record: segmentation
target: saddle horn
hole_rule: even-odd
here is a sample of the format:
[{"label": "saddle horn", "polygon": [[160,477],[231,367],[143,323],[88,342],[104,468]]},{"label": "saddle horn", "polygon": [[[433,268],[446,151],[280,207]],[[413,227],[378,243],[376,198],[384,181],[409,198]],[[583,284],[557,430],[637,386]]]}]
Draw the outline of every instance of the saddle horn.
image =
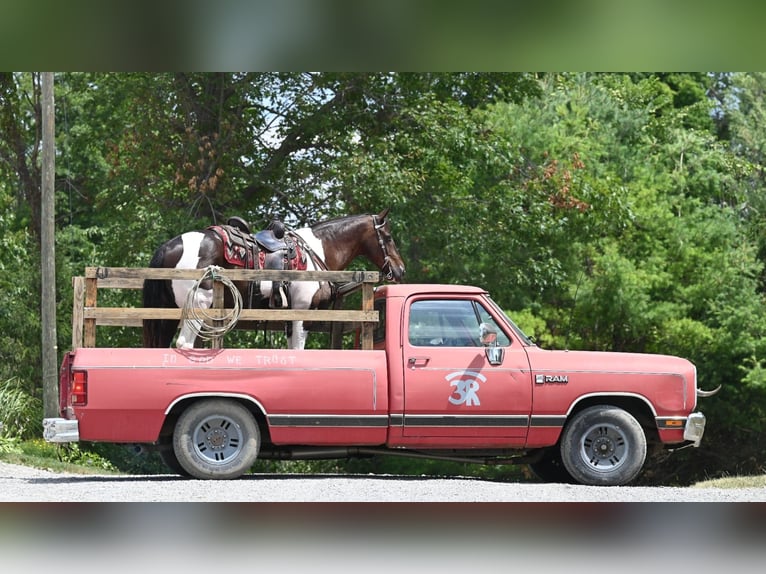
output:
[{"label": "saddle horn", "polygon": [[267,229],[272,231],[276,239],[280,240],[284,238],[285,232],[285,227],[283,222],[277,218],[273,218],[269,225]]}]

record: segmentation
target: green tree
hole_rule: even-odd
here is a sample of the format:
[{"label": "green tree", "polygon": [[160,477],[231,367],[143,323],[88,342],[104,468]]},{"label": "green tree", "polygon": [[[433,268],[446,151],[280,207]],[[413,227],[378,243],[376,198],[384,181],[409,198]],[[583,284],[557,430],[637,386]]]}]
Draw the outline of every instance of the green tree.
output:
[{"label": "green tree", "polygon": [[[262,226],[274,215],[298,226],[327,217],[391,207],[395,236],[408,266],[408,281],[478,284],[489,289],[497,301],[545,346],[680,354],[696,362],[702,387],[724,386],[720,396],[702,405],[712,421],[706,451],[718,470],[755,469],[766,457],[750,436],[760,436],[766,402],[764,294],[763,153],[764,74],[646,73],[639,74],[323,73],[57,73],[57,249],[60,349],[70,346],[71,278],[87,265],[146,265],[156,247],[173,236],[238,214]],[[15,301],[0,311],[0,380],[17,376],[32,394],[39,384],[39,321],[37,255],[39,191],[39,78],[34,74],[0,74],[0,204],[2,289]],[[107,342],[132,345],[130,335],[119,331],[107,334]],[[687,478],[701,469],[690,462],[683,472]]]},{"label": "green tree", "polygon": [[6,302],[0,310],[0,381],[15,380],[17,390],[39,397],[40,333],[40,193],[41,176],[38,159],[41,152],[40,132],[41,90],[39,74],[23,74],[4,72],[0,74],[0,140],[0,224],[2,248],[0,252],[0,289]]}]

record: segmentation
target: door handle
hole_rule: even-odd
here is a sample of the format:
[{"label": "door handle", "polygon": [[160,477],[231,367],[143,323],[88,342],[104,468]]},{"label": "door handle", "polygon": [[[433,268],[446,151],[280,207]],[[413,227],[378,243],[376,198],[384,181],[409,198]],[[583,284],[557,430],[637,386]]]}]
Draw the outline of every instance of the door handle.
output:
[{"label": "door handle", "polygon": [[428,363],[430,361],[430,357],[410,357],[408,360],[408,368],[414,368],[425,367]]}]

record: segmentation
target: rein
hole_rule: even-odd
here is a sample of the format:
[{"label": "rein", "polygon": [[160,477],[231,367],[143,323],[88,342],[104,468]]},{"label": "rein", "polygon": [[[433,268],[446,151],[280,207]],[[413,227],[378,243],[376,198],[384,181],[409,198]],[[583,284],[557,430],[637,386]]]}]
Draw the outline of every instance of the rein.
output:
[{"label": "rein", "polygon": [[372,214],[373,225],[375,230],[378,242],[384,257],[384,261],[381,267],[381,271],[385,273],[386,277],[389,281],[393,280],[393,272],[389,255],[384,241],[381,235],[381,230],[385,224],[385,221],[379,222],[376,214]]}]

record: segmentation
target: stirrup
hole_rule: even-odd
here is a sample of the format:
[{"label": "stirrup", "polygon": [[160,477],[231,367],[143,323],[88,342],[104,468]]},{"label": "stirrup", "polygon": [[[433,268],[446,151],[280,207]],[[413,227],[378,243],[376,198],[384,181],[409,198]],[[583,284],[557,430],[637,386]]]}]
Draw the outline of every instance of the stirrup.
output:
[{"label": "stirrup", "polygon": [[269,304],[270,308],[280,309],[289,308],[289,295],[286,283],[282,281],[273,283],[272,292]]}]

